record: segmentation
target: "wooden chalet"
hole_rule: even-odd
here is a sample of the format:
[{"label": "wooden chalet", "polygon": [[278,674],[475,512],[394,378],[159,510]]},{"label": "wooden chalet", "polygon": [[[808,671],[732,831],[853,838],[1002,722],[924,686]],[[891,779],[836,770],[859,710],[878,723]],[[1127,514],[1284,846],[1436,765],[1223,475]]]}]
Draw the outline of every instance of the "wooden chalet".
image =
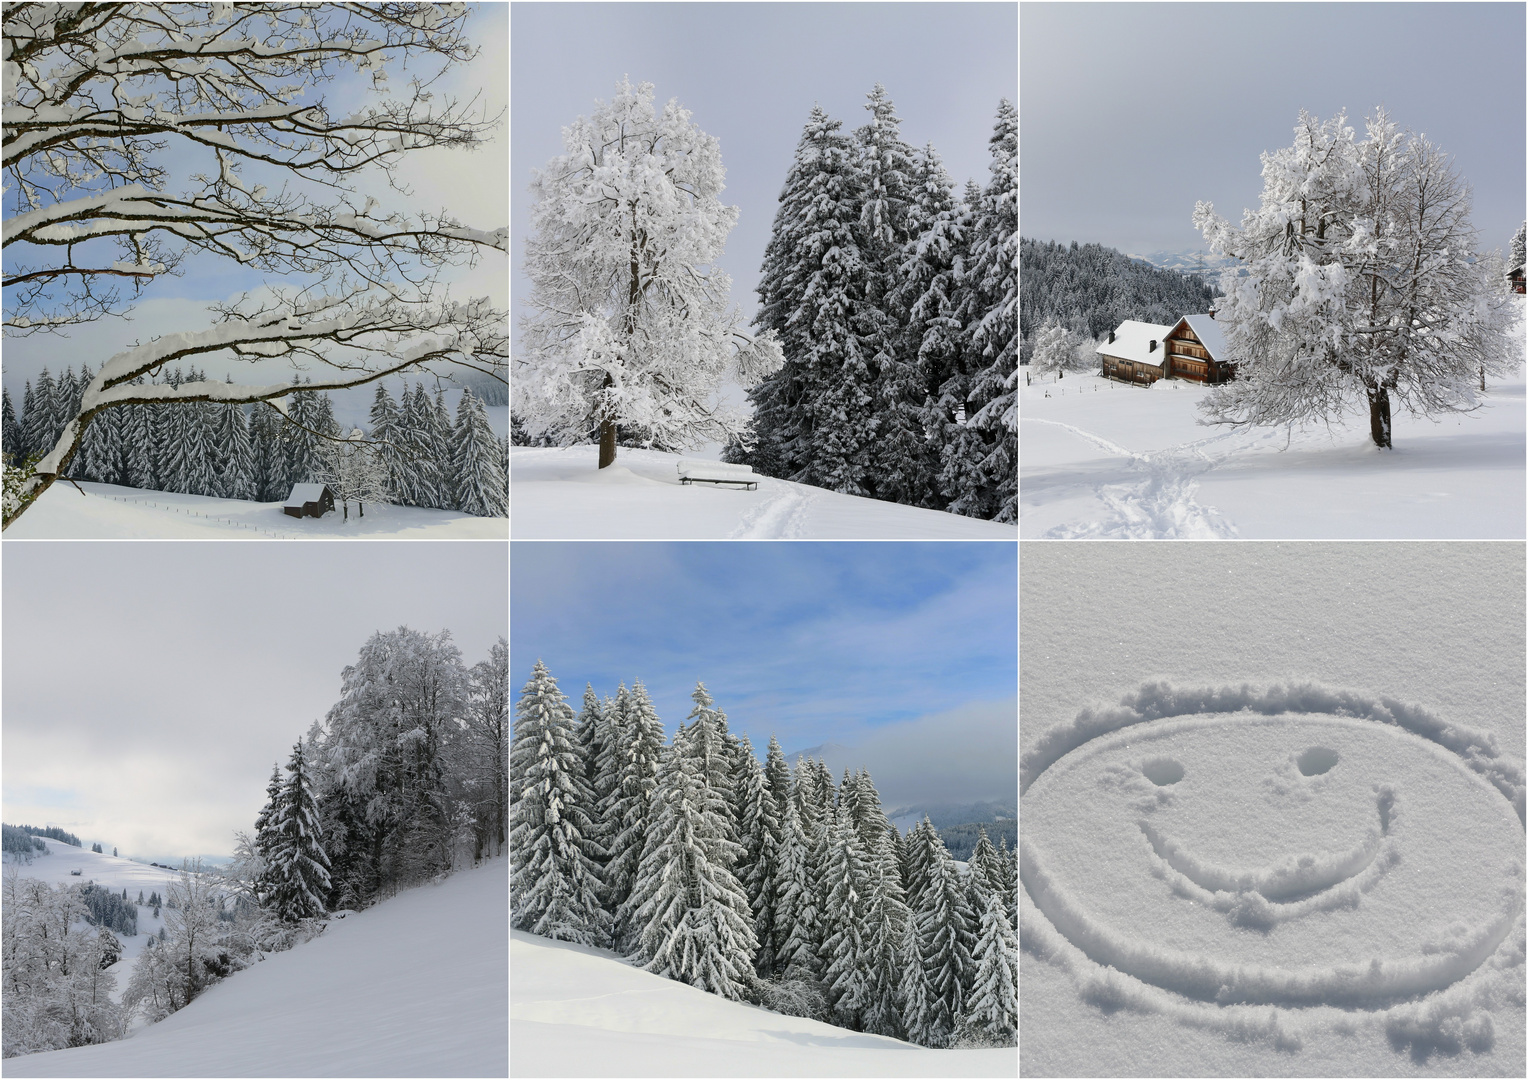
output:
[{"label": "wooden chalet", "polygon": [[317,518],[335,509],[335,500],[333,492],[325,483],[299,483],[294,486],[290,495],[282,507],[285,515],[301,518],[305,516]]},{"label": "wooden chalet", "polygon": [[1507,276],[1514,291],[1519,294],[1525,294],[1525,269],[1524,265],[1519,265],[1508,272]]},{"label": "wooden chalet", "polygon": [[1103,376],[1141,385],[1149,385],[1168,374],[1163,365],[1166,354],[1164,343],[1172,327],[1126,319],[1095,351],[1100,356]]},{"label": "wooden chalet", "polygon": [[1212,314],[1182,316],[1175,324],[1166,326],[1127,320],[1095,349],[1101,359],[1103,376],[1147,386],[1161,378],[1179,378],[1214,385],[1230,381],[1235,375],[1235,365],[1228,359],[1225,339]]}]

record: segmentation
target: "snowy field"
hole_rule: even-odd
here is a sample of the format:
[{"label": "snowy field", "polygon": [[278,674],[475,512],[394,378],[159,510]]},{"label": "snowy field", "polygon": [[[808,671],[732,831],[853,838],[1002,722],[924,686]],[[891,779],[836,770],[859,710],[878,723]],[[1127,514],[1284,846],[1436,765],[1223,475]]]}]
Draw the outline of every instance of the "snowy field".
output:
[{"label": "snowy field", "polygon": [[[410,890],[358,914],[332,921],[321,937],[238,972],[168,1018],[119,1042],[6,1059],[5,1076],[203,1077],[208,1076],[320,1077],[498,1077],[508,1073],[506,965],[508,912],[507,865],[501,859],[433,885]],[[61,857],[40,857],[32,867]]]},{"label": "snowy field", "polygon": [[1232,430],[1196,424],[1206,387],[1172,378],[1143,388],[1071,373],[1058,383],[1020,385],[1020,533],[1023,538],[1519,539],[1525,537],[1525,382],[1522,373],[1490,385],[1487,404],[1476,413],[1430,420],[1394,414],[1394,450],[1382,451],[1371,444],[1367,415],[1351,416],[1330,428]]},{"label": "snowy field", "polygon": [[1336,544],[1199,545],[1192,563],[1169,558],[1181,545],[1146,548],[1148,559],[1120,560],[1111,545],[1031,545],[1022,561],[1020,1047],[1027,1076],[1523,1076],[1525,1069],[1524,772],[1524,565],[1522,544]]},{"label": "snowy field", "polygon": [[1015,1050],[934,1050],[880,1036],[864,1034],[731,1001],[633,967],[613,953],[512,931],[510,949],[511,1076],[523,1077],[703,1077],[868,1076],[1013,1077],[1018,1066]]},{"label": "snowy field", "polygon": [[348,523],[340,507],[321,518],[295,518],[284,515],[280,503],[261,503],[146,490],[105,484],[57,482],[4,533],[5,539],[310,539],[314,538],[423,539],[506,539],[508,522],[502,518],[479,518],[457,512],[367,503],[363,519],[352,504]]},{"label": "snowy field", "polygon": [[761,476],[756,490],[702,484],[680,485],[676,465],[682,455],[620,448],[614,466],[597,470],[598,447],[591,445],[557,449],[512,447],[510,485],[512,537],[520,539],[1017,539],[1015,527],[834,492]]}]

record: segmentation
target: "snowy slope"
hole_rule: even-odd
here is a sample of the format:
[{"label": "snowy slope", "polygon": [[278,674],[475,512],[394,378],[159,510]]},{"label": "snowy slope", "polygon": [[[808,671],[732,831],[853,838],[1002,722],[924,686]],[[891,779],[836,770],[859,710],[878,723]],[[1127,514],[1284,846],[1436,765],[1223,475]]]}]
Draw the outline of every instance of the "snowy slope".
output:
[{"label": "snowy slope", "polygon": [[557,449],[511,447],[511,534],[519,539],[1017,539],[1015,527],[840,493],[761,476],[756,490],[698,484],[680,485],[676,465],[681,455],[621,448],[615,464],[601,471],[597,467],[597,447],[591,445]]},{"label": "snowy slope", "polygon": [[511,934],[511,1075],[527,1077],[632,1077],[935,1076],[968,1077],[1013,1076],[1017,1070],[1017,1050],[933,1050],[737,1003],[637,969],[609,951],[577,946],[513,930]]},{"label": "snowy slope", "polygon": [[263,503],[145,490],[106,484],[57,482],[4,534],[7,539],[296,539],[314,538],[505,539],[506,519],[474,517],[452,511],[368,504],[361,518],[352,504],[347,523],[340,509],[319,519],[286,517],[279,503]]},{"label": "snowy slope", "polygon": [[508,1066],[505,969],[508,889],[506,862],[497,860],[437,884],[410,890],[361,913],[331,922],[321,938],[269,958],[213,987],[186,1008],[120,1042],[8,1059],[3,1067],[6,1076],[111,1076],[134,1077],[211,1076],[504,1077]]},{"label": "snowy slope", "polygon": [[1522,373],[1491,385],[1484,407],[1472,414],[1426,420],[1395,413],[1393,450],[1382,451],[1371,445],[1366,414],[1300,430],[1259,428],[1239,432],[1200,425],[1197,406],[1207,388],[1179,380],[1163,380],[1146,389],[1086,375],[1068,375],[1059,382],[1020,384],[1020,533],[1023,538],[1515,539],[1524,537],[1528,473],[1525,469],[1525,382]]}]

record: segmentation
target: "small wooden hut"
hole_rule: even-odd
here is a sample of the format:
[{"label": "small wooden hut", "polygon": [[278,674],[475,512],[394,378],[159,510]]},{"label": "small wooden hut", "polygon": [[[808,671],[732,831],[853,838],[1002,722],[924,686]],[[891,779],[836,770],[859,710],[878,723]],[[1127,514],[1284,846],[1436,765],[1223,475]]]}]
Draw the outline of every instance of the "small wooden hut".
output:
[{"label": "small wooden hut", "polygon": [[300,518],[305,516],[317,518],[335,509],[335,497],[328,485],[320,483],[300,483],[293,486],[290,496],[283,505],[283,511],[286,515]]}]

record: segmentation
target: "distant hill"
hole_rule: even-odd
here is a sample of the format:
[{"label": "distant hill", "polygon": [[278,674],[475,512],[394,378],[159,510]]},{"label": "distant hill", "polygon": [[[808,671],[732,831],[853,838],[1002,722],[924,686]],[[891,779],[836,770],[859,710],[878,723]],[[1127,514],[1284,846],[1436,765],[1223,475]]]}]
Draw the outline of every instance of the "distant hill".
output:
[{"label": "distant hill", "polygon": [[937,830],[954,860],[961,862],[969,861],[980,835],[981,829],[985,829],[990,843],[997,849],[1002,841],[1006,841],[1008,852],[1014,852],[1017,842],[1017,822],[1011,818],[999,822],[970,823],[941,827]]},{"label": "distant hill", "polygon": [[1016,802],[984,802],[968,804],[948,804],[900,807],[888,813],[888,817],[901,833],[905,833],[927,816],[935,827],[941,829],[951,826],[974,822],[979,823],[992,822],[1004,819],[1016,820]]},{"label": "distant hill", "polygon": [[1220,270],[1238,265],[1238,260],[1223,256],[1216,256],[1204,250],[1186,250],[1182,251],[1156,251],[1144,254],[1130,253],[1128,257],[1161,268],[1185,274],[1208,275],[1207,282],[1213,286]]},{"label": "distant hill", "polygon": [[1099,339],[1127,319],[1163,324],[1174,322],[1183,315],[1207,312],[1217,291],[1211,284],[1175,269],[1164,269],[1099,244],[1064,244],[1020,238],[1020,306],[1021,362],[1027,363],[1033,335],[1045,323],[1059,323],[1091,339]]},{"label": "distant hill", "polygon": [[793,767],[805,758],[821,759],[831,764],[831,760],[837,760],[844,754],[850,751],[850,747],[839,744],[825,743],[810,747],[785,755],[787,762]]}]

